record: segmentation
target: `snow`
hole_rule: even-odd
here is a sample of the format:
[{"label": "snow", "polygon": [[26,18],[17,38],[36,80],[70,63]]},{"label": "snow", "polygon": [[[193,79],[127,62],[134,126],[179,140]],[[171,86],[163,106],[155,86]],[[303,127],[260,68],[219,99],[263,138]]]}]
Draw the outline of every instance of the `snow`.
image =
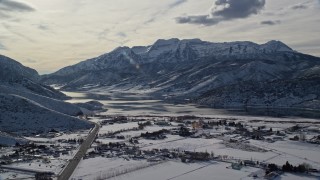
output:
[{"label": "snow", "polygon": [[80,108],[72,104],[65,102],[64,101],[51,98],[45,96],[30,92],[27,92],[20,89],[13,88],[9,86],[0,85],[0,92],[6,94],[11,94],[23,97],[29,100],[37,103],[46,108],[50,109],[54,111],[60,112],[65,114],[74,116],[80,113],[82,113],[81,112]]},{"label": "snow", "polygon": [[54,128],[71,131],[79,129],[87,129],[93,126],[89,122],[73,117],[48,109],[37,103],[28,99],[16,95],[0,94],[0,101],[2,102],[0,105],[0,119],[1,121],[0,126],[0,130],[10,132],[14,132],[20,134],[25,134],[36,133],[42,131],[48,131]]},{"label": "snow", "polygon": [[320,178],[318,177],[317,177],[305,175],[302,176],[302,175],[293,174],[289,173],[285,173],[280,176],[275,178],[275,180],[302,180],[300,179],[307,180],[317,180]]},{"label": "snow", "polygon": [[[157,141],[151,140],[144,140],[138,141],[142,144],[150,144],[146,147],[145,146],[147,145],[141,145],[141,147],[145,147],[142,149],[153,149],[158,148],[175,149],[191,151],[195,151],[199,149],[203,150],[201,149],[208,148],[210,151],[211,149],[210,147],[221,142],[221,140],[213,139],[190,138],[187,138],[187,139],[177,135],[168,135],[168,138],[167,138],[163,140],[155,140]],[[151,142],[153,144],[151,145],[150,145]]]},{"label": "snow", "polygon": [[130,137],[128,138],[133,137],[140,136],[142,132],[143,133],[149,132],[149,133],[157,131],[164,129],[172,129],[176,127],[170,126],[160,126],[154,125],[152,126],[148,126],[143,129],[145,130],[134,131],[130,131],[119,133],[119,135],[123,135],[125,137]]},{"label": "snow", "polygon": [[128,123],[118,124],[114,124],[110,125],[110,124],[102,126],[100,129],[99,134],[107,133],[109,132],[113,132],[126,129],[130,129],[135,127],[138,128],[138,123],[136,122],[130,122]]},{"label": "snow", "polygon": [[159,39],[161,40],[157,40],[150,48],[147,52],[149,57],[150,58],[152,59],[157,57],[158,56],[167,52],[174,51],[177,49],[179,41],[179,39],[171,39],[167,40]]},{"label": "snow", "polygon": [[108,174],[116,173],[127,170],[132,169],[136,168],[135,167],[147,166],[151,163],[149,163],[145,161],[136,161],[132,160],[128,161],[124,159],[120,158],[115,158],[111,159],[107,158],[97,157],[95,158],[85,159],[80,162],[70,179],[77,179],[90,180],[97,179],[101,176],[102,177],[107,175]]},{"label": "snow", "polygon": [[26,139],[31,141],[40,142],[55,142],[59,140],[77,139],[83,139],[88,136],[88,131],[80,131],[82,132],[65,133],[59,136],[52,138],[33,137],[23,137]]},{"label": "snow", "polygon": [[263,142],[263,141],[250,140],[251,143],[259,147],[262,147],[270,150],[279,155],[267,160],[267,162],[272,163],[281,164],[285,164],[288,160],[290,164],[297,165],[304,163],[307,163],[311,165],[315,168],[320,168],[320,158],[319,154],[320,150],[320,146],[319,145],[301,142],[292,141],[288,140],[284,141],[279,141],[272,143]]},{"label": "snow", "polygon": [[251,173],[259,170],[255,168],[244,168],[240,171],[229,168],[231,164],[220,162],[215,162],[197,163],[187,164],[176,162],[169,161],[165,163],[143,169],[116,177],[110,179],[113,180],[124,180],[128,179],[133,180],[149,179],[156,180],[202,180],[217,179],[221,180],[240,179],[254,179],[249,177],[248,177]]},{"label": "snow", "polygon": [[9,166],[9,167],[20,168],[30,170],[35,170],[47,172],[53,172],[53,173],[57,174],[64,168],[62,168],[65,163],[66,165],[66,160],[60,159],[50,159],[50,163],[44,163],[41,161],[36,161],[20,163],[14,163],[10,165]]},{"label": "snow", "polygon": [[21,77],[25,77],[29,79],[36,80],[40,77],[39,76],[37,72],[35,70],[24,66],[20,63],[8,57],[1,55],[0,56],[0,81],[11,81],[19,79],[21,79]]},{"label": "snow", "polygon": [[0,145],[13,146],[17,143],[22,144],[24,144],[28,141],[25,139],[17,137],[13,137],[13,136],[6,133],[0,131]]},{"label": "snow", "polygon": [[6,179],[7,180],[25,179],[33,179],[35,178],[34,174],[21,174],[17,172],[5,171],[4,172],[0,172],[0,180]]},{"label": "snow", "polygon": [[215,156],[228,156],[228,158],[254,160],[259,161],[263,161],[276,156],[279,155],[271,151],[265,152],[254,152],[246,151],[238,149],[229,148],[222,144],[222,140],[216,139],[212,139],[190,138],[183,138],[179,136],[168,135],[168,138],[161,140],[139,140],[139,146],[143,149],[149,149],[147,150],[156,149],[178,149],[181,151],[189,151],[206,152],[210,153],[213,152]]}]

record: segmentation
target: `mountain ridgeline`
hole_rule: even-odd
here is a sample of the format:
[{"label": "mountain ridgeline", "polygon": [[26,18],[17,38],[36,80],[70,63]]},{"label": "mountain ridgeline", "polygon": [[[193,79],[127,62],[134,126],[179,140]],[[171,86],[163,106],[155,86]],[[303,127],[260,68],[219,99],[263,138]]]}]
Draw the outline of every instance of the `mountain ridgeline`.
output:
[{"label": "mountain ridgeline", "polygon": [[20,63],[8,57],[1,55],[0,56],[0,89],[8,88],[8,87],[16,89],[18,89],[31,93],[35,93],[40,94],[44,96],[51,97],[57,99],[66,99],[67,97],[62,93],[48,86],[39,83],[40,77],[37,71],[28,67],[24,66]]},{"label": "mountain ridgeline", "polygon": [[21,139],[9,135],[9,134],[22,135],[28,135],[32,134],[45,133],[53,129],[64,131],[71,131],[79,129],[86,129],[93,126],[91,123],[74,117],[75,116],[83,113],[80,107],[63,101],[68,97],[60,92],[46,85],[44,85],[39,82],[40,78],[36,70],[26,67],[14,60],[5,56],[0,55],[0,139],[6,139],[6,141],[0,141],[0,145],[8,143],[9,144],[14,144],[14,142],[22,142]]},{"label": "mountain ridgeline", "polygon": [[75,65],[66,67],[52,74],[42,76],[40,81],[48,85],[55,84],[63,85],[63,90],[79,90],[96,89],[141,92],[146,92],[168,98],[177,99],[190,99],[196,103],[219,107],[244,106],[263,106],[302,107],[315,108],[319,107],[320,89],[320,58],[300,53],[292,49],[280,41],[270,41],[264,44],[258,44],[246,41],[240,42],[214,43],[194,39],[188,40],[170,39],[168,40],[158,40],[151,46],[123,47],[117,48],[111,52],[79,63]]}]

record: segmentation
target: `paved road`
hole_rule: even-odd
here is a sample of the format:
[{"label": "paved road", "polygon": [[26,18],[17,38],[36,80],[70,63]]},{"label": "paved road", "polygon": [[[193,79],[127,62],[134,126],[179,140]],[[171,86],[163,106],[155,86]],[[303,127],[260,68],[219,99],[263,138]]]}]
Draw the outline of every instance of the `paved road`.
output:
[{"label": "paved road", "polygon": [[95,138],[95,137],[99,131],[99,125],[97,124],[96,123],[94,128],[83,143],[81,145],[78,151],[74,157],[74,158],[70,160],[70,161],[66,167],[60,174],[58,177],[58,180],[68,180],[71,176],[74,171],[81,160],[86,153],[86,152],[91,145]]}]

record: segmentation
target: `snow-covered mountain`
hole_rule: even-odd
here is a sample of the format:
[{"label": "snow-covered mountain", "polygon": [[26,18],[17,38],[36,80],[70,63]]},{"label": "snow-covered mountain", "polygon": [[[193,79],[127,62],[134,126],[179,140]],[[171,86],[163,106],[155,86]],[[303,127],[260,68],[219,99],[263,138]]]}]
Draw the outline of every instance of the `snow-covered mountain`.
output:
[{"label": "snow-covered mountain", "polygon": [[79,63],[75,65],[66,67],[52,74],[43,76],[41,81],[47,84],[58,84],[63,85],[63,89],[68,90],[84,90],[90,88],[101,88],[131,90],[145,90],[163,95],[167,95],[171,97],[192,98],[196,98],[206,93],[215,89],[245,82],[268,82],[284,80],[293,80],[299,77],[303,77],[308,74],[316,74],[319,72],[320,62],[319,58],[303,54],[295,51],[280,41],[270,41],[264,44],[258,44],[246,41],[236,42],[215,43],[203,41],[196,39],[185,40],[173,39],[167,40],[158,40],[151,46],[121,47],[117,48],[111,52]]},{"label": "snow-covered mountain", "polygon": [[22,64],[12,59],[2,55],[0,55],[0,80],[2,81],[13,82],[18,81],[24,78],[31,79],[29,80],[37,81],[39,78],[39,76],[36,70],[23,66]]},{"label": "snow-covered mountain", "polygon": [[[75,117],[72,117],[82,113],[80,107],[63,101],[67,96],[60,92],[48,86],[44,85],[39,82],[40,77],[36,71],[30,68],[26,67],[14,60],[4,56],[0,56],[0,132],[6,133],[21,134],[27,135],[31,133],[45,132],[54,128],[69,131],[80,129],[86,129],[93,126],[91,123],[81,120]],[[15,137],[3,136],[3,138],[10,139],[9,142],[14,142]]]},{"label": "snow-covered mountain", "polygon": [[44,85],[40,83],[39,82],[40,77],[36,70],[24,66],[20,63],[8,57],[1,55],[0,56],[0,85],[4,85],[16,88],[25,91],[39,94],[45,96],[54,98],[59,99],[65,99],[67,98],[63,93],[59,92],[48,86]]},{"label": "snow-covered mountain", "polygon": [[194,102],[200,104],[207,105],[218,108],[225,107],[250,107],[271,107],[269,108],[278,107],[285,107],[283,108],[291,107],[311,109],[319,109],[320,105],[320,90],[319,92],[320,84],[320,76],[316,77],[304,77],[286,80],[267,81],[261,82],[249,81],[243,82],[236,84],[228,85],[218,88],[212,90],[205,93],[199,97],[194,98]]},{"label": "snow-covered mountain", "polygon": [[0,131],[10,132],[21,135],[25,135],[41,133],[45,133],[53,129],[61,130],[66,131],[72,131],[80,129],[86,129],[92,127],[87,121],[81,120],[75,117],[70,116],[47,108],[36,102],[26,98],[16,95],[8,94],[4,94],[0,93]]},{"label": "snow-covered mountain", "polygon": [[6,133],[0,131],[0,145],[5,146],[12,146],[18,144],[16,143],[20,144],[24,144],[28,142],[28,140]]}]

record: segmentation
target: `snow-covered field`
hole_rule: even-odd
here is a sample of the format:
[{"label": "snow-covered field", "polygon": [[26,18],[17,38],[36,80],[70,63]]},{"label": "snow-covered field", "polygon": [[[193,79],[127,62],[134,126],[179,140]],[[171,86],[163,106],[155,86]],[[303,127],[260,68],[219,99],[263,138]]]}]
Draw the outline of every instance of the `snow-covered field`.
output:
[{"label": "snow-covered field", "polygon": [[0,180],[9,180],[26,179],[24,180],[34,179],[35,175],[34,177],[34,174],[23,174],[18,172],[6,171],[1,172],[0,170]]},{"label": "snow-covered field", "polygon": [[311,176],[303,176],[295,174],[287,173],[285,173],[280,176],[274,179],[277,180],[303,180],[301,179],[306,180],[319,180],[319,177]]},{"label": "snow-covered field", "polygon": [[111,178],[111,180],[142,180],[146,179],[159,180],[193,180],[197,179],[206,180],[217,179],[221,180],[242,179],[254,179],[248,176],[253,172],[259,171],[259,169],[247,167],[240,170],[235,170],[231,169],[229,163],[217,162],[195,163],[190,164],[186,164],[179,162],[174,162],[170,161],[165,163],[150,167],[130,173],[122,175],[117,177]]},{"label": "snow-covered field", "polygon": [[290,141],[279,141],[272,143],[263,142],[263,141],[250,140],[252,144],[268,149],[274,153],[279,155],[267,160],[267,162],[272,163],[281,164],[285,164],[288,160],[291,164],[296,165],[304,163],[307,163],[311,165],[315,168],[320,169],[320,147],[319,145],[302,142]]},{"label": "snow-covered field", "polygon": [[34,137],[24,137],[25,139],[37,142],[55,142],[59,140],[77,139],[81,139],[86,137],[88,135],[89,131],[87,130],[83,130],[83,131],[68,133],[63,134],[59,136],[51,138]]},{"label": "snow-covered field", "polygon": [[118,124],[108,125],[110,124],[101,127],[100,132],[99,130],[99,134],[107,133],[121,130],[126,129],[130,129],[136,127],[136,128],[138,127],[138,123],[136,122],[129,122],[131,123]]},{"label": "snow-covered field", "polygon": [[126,137],[131,137],[140,136],[142,132],[143,133],[149,132],[149,133],[157,131],[164,129],[172,129],[175,127],[169,126],[160,126],[154,125],[152,126],[148,126],[143,129],[144,130],[134,131],[129,131],[120,133],[120,135],[122,135]]},{"label": "snow-covered field", "polygon": [[45,162],[38,160],[40,161],[34,161],[22,163],[15,163],[10,165],[10,167],[19,168],[30,170],[46,171],[53,172],[56,174],[58,174],[63,168],[64,164],[66,164],[67,160],[59,159],[61,158],[57,159],[51,158],[50,161],[50,163],[43,163]]},{"label": "snow-covered field", "polygon": [[107,158],[98,157],[96,158],[86,159],[81,161],[71,177],[71,179],[77,179],[90,180],[99,179],[101,176],[103,180],[104,178],[102,177],[107,177],[116,174],[132,170],[132,169],[146,167],[150,165],[151,164],[146,161],[136,161],[132,160],[128,161],[124,159],[120,158],[115,158],[111,159]]}]

